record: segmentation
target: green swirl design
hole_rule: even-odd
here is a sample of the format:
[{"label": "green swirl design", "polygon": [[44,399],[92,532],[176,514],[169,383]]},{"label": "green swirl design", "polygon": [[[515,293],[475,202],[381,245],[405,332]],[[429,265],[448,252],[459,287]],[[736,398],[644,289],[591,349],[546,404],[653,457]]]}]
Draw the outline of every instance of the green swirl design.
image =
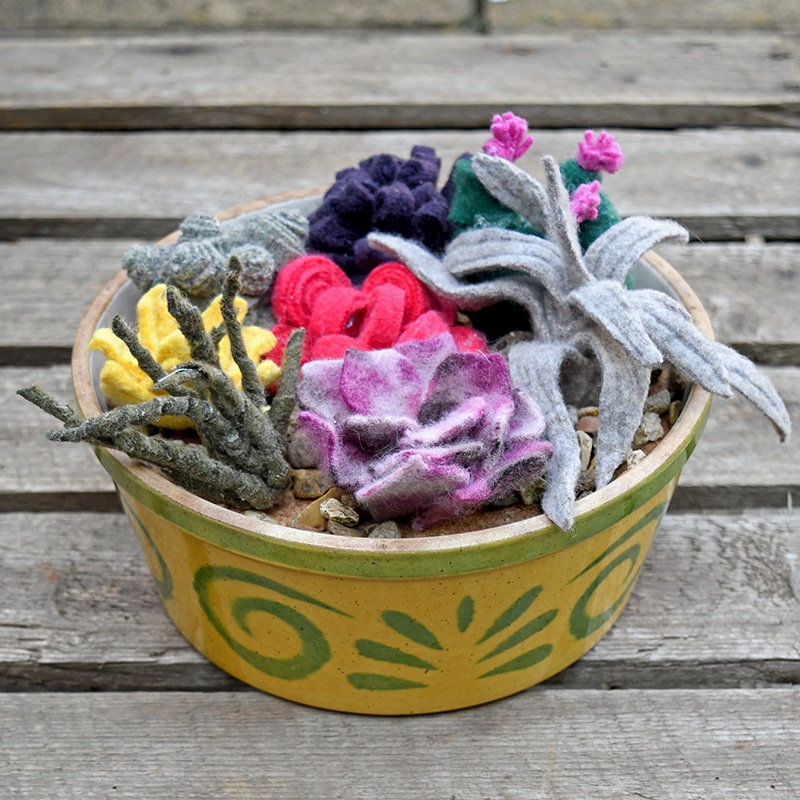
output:
[{"label": "green swirl design", "polygon": [[132,508],[125,500],[122,495],[118,493],[125,511],[135,527],[144,538],[148,544],[151,551],[157,561],[160,575],[152,573],[158,592],[163,600],[169,600],[173,598],[174,586],[173,579],[170,571],[163,557],[155,544],[151,535]]},{"label": "green swirl design", "polygon": [[193,585],[201,607],[209,621],[232,650],[241,658],[252,666],[270,676],[285,680],[301,680],[317,671],[331,659],[330,647],[322,631],[305,615],[284,603],[262,597],[239,597],[231,603],[231,615],[241,631],[252,637],[252,632],[248,621],[251,614],[256,612],[269,614],[292,628],[300,639],[301,649],[295,656],[281,659],[268,656],[256,651],[236,640],[215,611],[212,599],[212,588],[215,581],[235,581],[269,590],[285,597],[345,616],[350,616],[327,604],[282,584],[249,571],[233,567],[221,567],[206,565],[196,571]]},{"label": "green swirl design", "polygon": [[[603,626],[615,613],[624,602],[635,581],[641,567],[639,560],[642,546],[635,544],[619,554],[602,569],[585,591],[572,610],[569,621],[569,629],[572,636],[578,640],[586,638]],[[626,562],[630,564],[624,585],[618,598],[603,612],[593,615],[589,614],[588,607],[596,591],[615,570]],[[650,524],[657,524],[666,510],[666,503],[660,503],[635,523],[590,564],[578,573],[570,582],[576,580],[598,565],[627,542],[637,533]]]}]

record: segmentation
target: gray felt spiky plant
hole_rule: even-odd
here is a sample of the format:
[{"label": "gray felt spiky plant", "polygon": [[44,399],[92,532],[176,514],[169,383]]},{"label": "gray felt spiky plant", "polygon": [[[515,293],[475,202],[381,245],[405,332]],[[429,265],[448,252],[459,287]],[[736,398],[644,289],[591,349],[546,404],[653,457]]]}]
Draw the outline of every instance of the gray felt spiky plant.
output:
[{"label": "gray felt spiky plant", "polygon": [[453,239],[442,260],[417,245],[397,237],[373,233],[371,242],[405,263],[423,281],[465,310],[476,310],[506,300],[522,305],[528,313],[535,339],[512,344],[508,354],[512,380],[539,402],[547,422],[547,435],[555,448],[542,501],[543,511],[564,530],[573,527],[575,490],[580,470],[580,452],[564,392],[582,394],[590,384],[598,383],[599,424],[595,479],[598,489],[607,484],[628,453],[647,395],[652,370],[667,360],[688,378],[715,394],[729,397],[736,388],[773,421],[782,439],[790,433],[789,414],[774,388],[749,360],[730,348],[703,337],[682,305],[663,292],[646,289],[627,291],[624,283],[630,270],[647,250],[664,241],[687,241],[687,232],[675,222],[634,215],[610,227],[582,253],[568,195],[555,160],[544,157],[547,188],[506,159],[480,154],[473,158],[473,170],[485,188],[500,202],[529,221],[544,237],[498,228],[472,229]]},{"label": "gray felt spiky plant", "polygon": [[[192,359],[167,373],[139,342],[135,333],[119,315],[112,324],[115,334],[124,341],[141,368],[153,381],[155,390],[168,392],[149,401],[120,406],[97,417],[85,420],[67,405],[59,402],[38,386],[23,388],[17,393],[64,423],[64,429],[47,432],[51,440],[87,443],[119,450],[137,459],[159,466],[164,472],[189,491],[208,500],[240,508],[268,509],[280,501],[290,481],[290,470],[285,455],[287,430],[294,402],[303,332],[298,328],[285,349],[280,385],[267,413],[264,406],[265,397],[255,364],[249,359],[234,303],[242,264],[232,256],[224,287],[221,306],[225,330],[231,343],[231,353],[242,374],[242,391],[220,367],[217,350],[219,337],[205,331],[199,310],[174,287],[168,289],[169,310],[189,343]],[[194,425],[203,447],[161,436],[150,436],[140,428],[155,424],[164,416],[187,416]]]}]

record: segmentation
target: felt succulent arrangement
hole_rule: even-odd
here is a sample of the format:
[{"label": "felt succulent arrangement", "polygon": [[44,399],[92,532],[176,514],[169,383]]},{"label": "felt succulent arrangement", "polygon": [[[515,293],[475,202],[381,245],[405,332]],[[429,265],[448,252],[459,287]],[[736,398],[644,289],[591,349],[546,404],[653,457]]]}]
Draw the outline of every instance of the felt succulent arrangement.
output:
[{"label": "felt succulent arrangement", "polygon": [[[532,144],[525,121],[509,112],[495,117],[483,153],[459,157],[442,191],[437,188],[441,163],[432,148],[414,147],[409,160],[381,153],[341,172],[308,220],[296,213],[266,214],[224,224],[202,215],[187,219],[175,244],[132,249],[123,260],[132,281],[145,292],[139,305],[138,333],[120,317],[91,343],[107,357],[101,387],[114,408],[95,420],[85,420],[35,386],[20,393],[65,423],[50,438],[112,447],[156,465],[192,492],[236,508],[267,509],[281,502],[298,468],[320,470],[319,495],[328,487],[347,493],[354,508],[371,520],[408,519],[416,530],[490,506],[540,499],[542,510],[564,531],[573,527],[575,498],[589,488],[606,486],[630,458],[666,369],[723,397],[739,391],[769,417],[783,439],[791,431],[787,410],[771,384],[746,357],[700,334],[687,311],[667,293],[635,286],[635,268],[646,251],[664,241],[687,241],[687,232],[675,222],[636,216],[621,220],[601,187],[602,172],[615,172],[624,160],[613,136],[587,131],[575,157],[560,164],[544,157],[544,185],[513,164]],[[257,326],[242,326],[247,304],[236,293],[244,294],[263,310]],[[579,407],[594,418],[593,440],[575,419]],[[671,414],[680,402],[662,390]],[[653,437],[664,435],[658,416]],[[190,431],[176,439],[167,429]]]}]

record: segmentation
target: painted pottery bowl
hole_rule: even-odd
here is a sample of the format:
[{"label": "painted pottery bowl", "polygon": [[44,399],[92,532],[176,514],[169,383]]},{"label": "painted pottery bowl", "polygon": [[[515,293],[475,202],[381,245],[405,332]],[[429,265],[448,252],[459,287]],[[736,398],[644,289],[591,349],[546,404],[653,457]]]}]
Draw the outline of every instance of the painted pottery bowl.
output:
[{"label": "painted pottery bowl", "polygon": [[[680,418],[652,453],[606,487],[577,502],[575,530],[565,534],[542,515],[482,530],[398,540],[361,539],[303,530],[252,518],[197,498],[155,470],[114,451],[97,449],[98,458],[114,480],[127,515],[142,544],[165,609],[185,638],[210,660],[235,677],[269,693],[315,707],[371,714],[419,714],[472,706],[516,693],[544,680],[575,662],[599,641],[619,617],[629,597],[684,464],[695,447],[709,409],[710,395],[696,386],[689,391]],[[97,381],[103,357],[86,348],[95,328],[107,326],[116,312],[132,320],[138,291],[120,271],[92,303],[78,330],[73,357],[73,379],[79,409],[86,418],[103,410]],[[705,335],[712,336],[709,321],[693,291],[667,263],[650,253],[638,268],[637,284],[661,289],[680,299]],[[309,211],[319,199],[299,192],[239,207],[219,216],[223,220],[268,206]]]}]

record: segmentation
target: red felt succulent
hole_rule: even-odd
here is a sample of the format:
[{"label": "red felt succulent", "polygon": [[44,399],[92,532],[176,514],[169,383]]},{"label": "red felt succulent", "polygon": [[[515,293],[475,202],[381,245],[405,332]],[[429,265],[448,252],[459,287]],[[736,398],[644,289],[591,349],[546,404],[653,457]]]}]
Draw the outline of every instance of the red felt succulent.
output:
[{"label": "red felt succulent", "polygon": [[274,284],[271,303],[278,324],[272,328],[278,342],[270,357],[279,358],[292,330],[299,327],[307,328],[302,361],[342,358],[348,349],[369,351],[391,347],[395,343],[428,339],[445,332],[450,332],[461,351],[484,351],[488,349],[484,336],[472,328],[456,324],[456,310],[453,304],[436,296],[400,262],[387,262],[375,268],[360,287],[354,286],[344,271],[327,257],[316,255],[297,257],[281,269]]}]

